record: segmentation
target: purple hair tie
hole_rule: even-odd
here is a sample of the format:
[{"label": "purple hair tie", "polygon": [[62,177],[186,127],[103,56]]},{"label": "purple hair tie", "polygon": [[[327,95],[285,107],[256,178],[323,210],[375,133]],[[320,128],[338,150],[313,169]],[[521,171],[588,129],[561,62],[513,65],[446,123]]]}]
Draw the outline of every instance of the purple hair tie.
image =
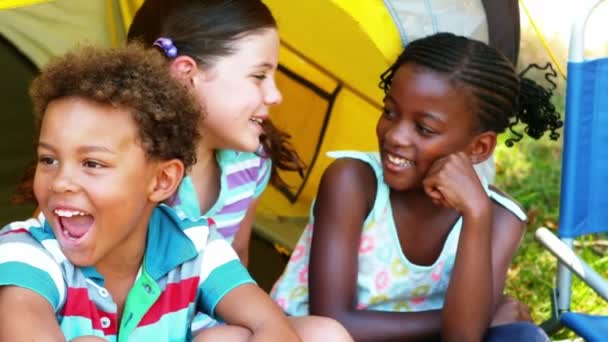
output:
[{"label": "purple hair tie", "polygon": [[153,46],[157,46],[163,50],[165,55],[169,58],[173,58],[177,57],[178,53],[178,51],[171,39],[162,37],[159,37],[153,44]]}]

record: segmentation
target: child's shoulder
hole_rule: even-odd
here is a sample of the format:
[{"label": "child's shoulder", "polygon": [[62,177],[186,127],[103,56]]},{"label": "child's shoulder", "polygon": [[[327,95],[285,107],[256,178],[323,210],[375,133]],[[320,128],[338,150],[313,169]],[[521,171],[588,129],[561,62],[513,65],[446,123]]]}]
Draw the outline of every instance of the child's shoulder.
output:
[{"label": "child's shoulder", "polygon": [[7,256],[11,250],[17,250],[22,262],[38,264],[45,259],[44,263],[50,262],[59,266],[68,260],[61,250],[55,236],[42,213],[35,218],[31,218],[23,221],[16,221],[7,225],[0,230],[0,259]]},{"label": "child's shoulder", "polygon": [[66,258],[61,251],[53,234],[44,227],[44,219],[41,215],[42,219],[34,218],[24,221],[13,222],[0,230],[0,285],[10,285],[27,288],[38,293],[47,299],[56,310],[66,297],[66,288],[63,270]]},{"label": "child's shoulder", "polygon": [[379,152],[370,152],[351,150],[340,150],[338,151],[333,151],[327,152],[327,156],[331,158],[336,160],[345,159],[349,159],[356,160],[362,162],[366,164],[370,167],[376,172],[381,171],[381,167],[382,167]]},{"label": "child's shoulder", "polygon": [[373,153],[352,153],[328,153],[329,156],[336,158],[327,168],[324,172],[321,178],[320,187],[317,200],[327,199],[332,204],[340,203],[348,207],[354,201],[362,200],[366,202],[366,207],[369,208],[373,207],[378,187],[381,168],[378,170],[378,161],[376,161]]},{"label": "child's shoulder", "polygon": [[511,231],[514,235],[514,236],[519,238],[525,231],[527,216],[525,210],[518,202],[506,193],[493,185],[487,186],[489,195],[493,202],[494,208],[493,215],[493,219],[495,230],[502,231]]},{"label": "child's shoulder", "polygon": [[44,229],[45,218],[41,213],[38,217],[20,221],[16,221],[8,224],[1,229],[0,230],[0,243],[7,241],[19,241],[30,242],[41,245],[41,242],[45,240],[54,238],[55,237]]},{"label": "child's shoulder", "polygon": [[378,174],[377,167],[378,163],[374,158],[374,154],[358,153],[328,153],[329,156],[336,158],[328,167],[324,173],[323,178],[330,178],[333,184],[337,185],[341,184],[353,186],[357,187],[359,185],[369,188],[370,186],[374,189],[378,179]]},{"label": "child's shoulder", "polygon": [[171,247],[174,249],[178,246],[177,250],[181,249],[181,255],[192,246],[197,254],[204,249],[208,241],[211,229],[210,228],[214,222],[211,218],[198,215],[194,217],[185,212],[181,206],[173,207],[162,204],[154,209],[148,233],[150,237],[147,248],[167,248]]},{"label": "child's shoulder", "polygon": [[488,188],[490,196],[494,203],[496,209],[501,213],[505,215],[511,215],[516,219],[520,221],[527,221],[527,216],[525,210],[517,201],[508,194],[497,187],[493,185],[489,185]]}]

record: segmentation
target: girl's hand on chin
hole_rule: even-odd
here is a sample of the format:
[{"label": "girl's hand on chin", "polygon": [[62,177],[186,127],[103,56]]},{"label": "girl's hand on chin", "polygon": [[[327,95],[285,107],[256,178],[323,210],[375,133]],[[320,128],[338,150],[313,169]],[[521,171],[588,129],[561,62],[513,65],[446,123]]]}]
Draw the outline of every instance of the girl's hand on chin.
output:
[{"label": "girl's hand on chin", "polygon": [[467,154],[463,152],[458,152],[437,160],[432,164],[423,182],[423,186],[425,191],[433,201],[437,204],[453,208],[460,212],[463,216],[480,214],[491,207],[491,203],[477,175]]}]

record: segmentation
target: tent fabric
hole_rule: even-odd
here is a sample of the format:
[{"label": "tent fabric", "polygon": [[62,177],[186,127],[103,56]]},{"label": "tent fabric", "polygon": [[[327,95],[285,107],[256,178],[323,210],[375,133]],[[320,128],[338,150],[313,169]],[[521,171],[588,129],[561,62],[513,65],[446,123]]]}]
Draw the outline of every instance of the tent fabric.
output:
[{"label": "tent fabric", "polygon": [[[372,0],[355,2],[342,0],[314,0],[295,3],[278,0],[266,0],[277,20],[281,32],[282,48],[280,62],[284,70],[279,69],[278,86],[284,93],[284,104],[271,110],[271,119],[279,126],[292,135],[294,145],[309,167],[303,180],[297,179],[296,175],[282,174],[293,188],[289,191],[267,190],[260,200],[259,215],[272,215],[280,217],[307,217],[311,201],[315,195],[322,173],[332,161],[324,155],[329,151],[345,149],[366,150],[377,150],[375,126],[382,107],[383,94],[378,86],[380,74],[387,69],[403,49],[403,36],[410,40],[445,30],[482,40],[488,42],[488,25],[484,11],[487,0],[469,0],[458,2],[451,0],[419,1],[403,0]],[[309,108],[303,105],[313,96],[301,88],[303,83],[314,84],[309,75],[313,69],[331,79],[334,85],[325,95],[325,107]],[[493,175],[493,162],[478,165],[482,174]],[[298,80],[288,75],[299,74],[300,86],[296,86]]]},{"label": "tent fabric", "polygon": [[0,10],[12,9],[20,7],[29,6],[37,3],[49,1],[47,0],[4,0],[0,1]]},{"label": "tent fabric", "polygon": [[401,37],[402,42],[404,46],[418,38],[428,36],[438,32],[449,32],[485,42],[489,41],[486,16],[482,2],[479,0],[462,0],[458,1],[448,0],[421,1],[401,0],[384,0],[385,4],[394,15]]},{"label": "tent fabric", "polygon": [[270,187],[263,193],[258,209],[258,216],[286,218],[307,217],[323,171],[332,161],[324,155],[328,151],[349,148],[365,150],[375,150],[377,145],[374,126],[381,111],[383,94],[378,86],[379,76],[402,50],[398,31],[389,12],[381,0],[362,1],[330,0],[313,0],[298,2],[288,2],[280,0],[266,0],[267,4],[276,17],[281,35],[280,66],[276,81],[283,94],[283,104],[271,110],[271,118],[275,124],[292,135],[292,143],[308,166],[303,180],[293,173],[281,173],[292,188],[280,190]]},{"label": "tent fabric", "polygon": [[[320,177],[329,160],[323,156],[325,151],[347,147],[374,149],[376,145],[373,127],[380,111],[382,93],[377,86],[379,75],[402,49],[396,28],[382,0],[351,1],[347,0],[320,0],[298,1],[268,0],[266,2],[276,17],[281,31],[282,40],[279,82],[286,100],[283,106],[272,111],[273,120],[293,135],[296,148],[305,158],[309,167],[304,181],[291,174],[284,176],[292,180],[292,188],[281,191],[269,189],[262,200],[261,214],[280,216],[306,216]],[[125,26],[143,0],[56,0],[49,2],[0,12],[0,32],[39,67],[45,64],[50,57],[63,53],[84,40],[103,46],[110,46],[124,40]]]},{"label": "tent fabric", "polygon": [[[289,220],[307,217],[323,171],[332,161],[324,155],[329,151],[342,149],[377,150],[375,124],[381,111],[383,94],[378,85],[380,75],[403,49],[399,28],[411,38],[417,34],[411,31],[415,25],[409,21],[425,10],[434,30],[441,30],[447,17],[458,11],[448,3],[460,3],[450,0],[418,1],[428,5],[423,9],[409,0],[308,0],[304,1],[264,0],[276,17],[281,35],[280,61],[277,82],[285,100],[281,106],[271,109],[271,117],[276,125],[291,134],[293,144],[308,166],[303,179],[293,173],[282,173],[290,187],[285,189],[268,188],[262,196],[258,209],[258,222],[265,222],[264,218],[284,222],[283,226],[290,226]],[[126,29],[143,0],[56,0],[0,12],[0,34],[10,41],[40,68],[51,57],[64,52],[83,40],[103,46],[110,46],[124,41]],[[467,11],[466,21],[462,16],[455,17],[453,25],[468,24],[461,34],[469,34],[473,32],[481,38],[493,40],[493,32],[503,32],[490,26],[484,27],[481,7],[495,9],[487,17],[512,15],[502,7],[517,5],[517,0],[463,0],[462,4]],[[501,39],[514,41],[512,33],[505,33]]]},{"label": "tent fabric", "polygon": [[86,42],[97,45],[106,46],[111,46],[124,41],[125,33],[117,1],[113,0],[56,0],[49,2],[0,11],[0,33],[10,41],[39,68],[45,64],[50,57],[62,54],[79,43]]},{"label": "tent fabric", "polygon": [[133,18],[138,9],[140,8],[144,1],[145,0],[118,0],[119,2],[120,11],[122,16],[122,20],[123,28],[127,31],[131,24]]},{"label": "tent fabric", "polygon": [[7,40],[0,36],[0,69],[1,75],[0,90],[0,100],[2,104],[2,114],[0,118],[0,136],[3,140],[0,144],[0,154],[2,161],[0,172],[0,227],[14,220],[26,218],[34,211],[36,205],[16,205],[9,202],[15,188],[28,166],[34,159],[33,137],[34,133],[34,124],[31,112],[32,105],[28,95],[28,88],[30,83],[37,71],[36,66],[23,56],[18,49]]},{"label": "tent fabric", "polygon": [[25,218],[32,213],[35,208],[34,204],[16,205],[9,202],[18,183],[29,166],[34,160],[33,138],[34,128],[31,103],[28,96],[29,84],[39,68],[45,65],[51,57],[62,54],[81,42],[104,46],[111,46],[124,40],[125,32],[117,0],[71,0],[29,1],[12,1],[13,5],[21,5],[8,9],[6,1],[0,1],[0,72],[2,76],[0,87],[0,100],[3,105],[3,114],[1,118],[0,133],[2,140],[0,147],[3,162],[0,176],[0,227],[9,222]]},{"label": "tent fabric", "polygon": [[515,65],[517,65],[519,54],[521,33],[520,30],[520,21],[519,4],[518,0],[482,0],[486,15],[486,19],[488,24],[488,31],[489,45],[495,47],[500,51]]}]

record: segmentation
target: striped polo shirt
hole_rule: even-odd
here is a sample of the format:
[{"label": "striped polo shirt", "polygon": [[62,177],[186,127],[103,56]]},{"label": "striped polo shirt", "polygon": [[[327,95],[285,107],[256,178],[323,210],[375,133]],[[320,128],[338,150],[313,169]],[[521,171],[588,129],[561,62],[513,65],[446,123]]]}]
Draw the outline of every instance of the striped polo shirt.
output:
[{"label": "striped polo shirt", "polygon": [[184,178],[176,196],[171,203],[172,206],[184,212],[191,220],[197,220],[202,216],[212,218],[219,233],[228,241],[232,242],[250,204],[255,198],[259,197],[266,187],[269,181],[271,173],[271,160],[256,153],[227,150],[218,150],[215,155],[221,169],[219,198],[205,214],[201,212],[196,191],[190,176]]},{"label": "striped polo shirt", "polygon": [[12,223],[0,230],[0,285],[13,285],[33,290],[45,298],[52,305],[61,329],[67,340],[86,335],[104,337],[110,341],[185,341],[191,339],[191,325],[195,312],[203,312],[213,317],[216,305],[228,292],[240,285],[254,282],[228,243],[208,228],[207,220],[193,221],[187,219],[183,213],[162,205],[155,209],[150,219],[146,251],[136,280],[127,297],[121,321],[117,322],[117,306],[104,286],[103,276],[92,267],[78,267],[70,263],[62,252],[49,225],[41,215],[38,219]]}]

